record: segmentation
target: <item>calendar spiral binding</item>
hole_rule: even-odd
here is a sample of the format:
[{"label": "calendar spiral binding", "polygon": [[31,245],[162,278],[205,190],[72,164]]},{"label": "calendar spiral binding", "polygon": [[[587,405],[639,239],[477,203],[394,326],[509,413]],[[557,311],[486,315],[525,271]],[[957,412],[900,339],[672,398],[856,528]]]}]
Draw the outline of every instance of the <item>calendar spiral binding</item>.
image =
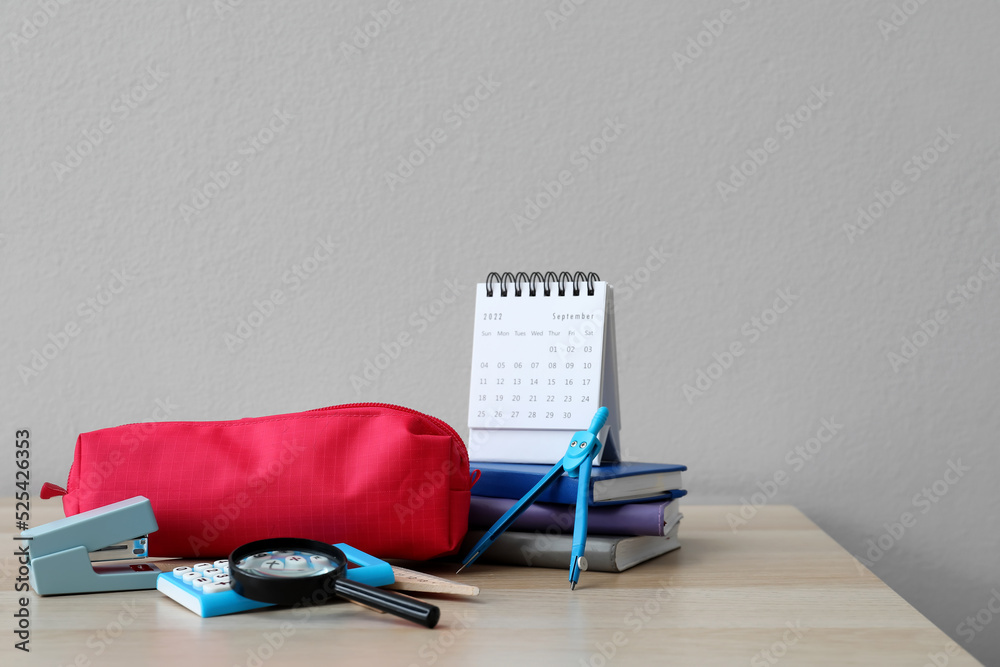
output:
[{"label": "calendar spiral binding", "polygon": [[535,297],[538,293],[538,287],[541,286],[543,295],[547,297],[552,295],[552,286],[558,285],[557,296],[566,296],[567,286],[572,285],[572,296],[579,296],[585,283],[587,287],[587,295],[594,296],[594,284],[600,280],[598,274],[591,272],[587,273],[579,271],[572,274],[566,270],[559,273],[549,271],[543,274],[537,271],[529,273],[521,271],[516,273],[506,272],[489,272],[486,281],[486,297],[494,297],[494,279],[499,286],[499,297],[506,297],[510,294],[509,285],[513,285],[513,296],[520,298],[523,294],[522,285],[527,284],[528,288],[528,296]]}]

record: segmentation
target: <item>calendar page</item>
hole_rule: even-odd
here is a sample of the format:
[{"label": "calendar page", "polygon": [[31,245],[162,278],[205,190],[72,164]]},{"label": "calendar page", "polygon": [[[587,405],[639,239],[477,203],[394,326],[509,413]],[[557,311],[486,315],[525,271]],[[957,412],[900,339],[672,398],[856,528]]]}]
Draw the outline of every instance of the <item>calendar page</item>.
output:
[{"label": "calendar page", "polygon": [[478,285],[470,401],[469,426],[479,428],[556,429],[569,430],[585,429],[599,406],[606,305],[606,283],[597,282],[592,297],[583,290],[580,296],[500,296],[497,289],[492,297],[487,297],[485,284]]},{"label": "calendar page", "polygon": [[489,297],[486,284],[478,284],[477,291],[469,409],[470,451],[471,460],[545,463],[560,460],[574,431],[585,430],[602,403],[612,411],[611,426],[617,435],[617,374],[614,351],[607,348],[614,343],[614,331],[608,331],[608,322],[613,322],[611,290],[606,282],[595,281],[593,295],[588,294],[586,282],[577,296],[569,285],[563,297],[554,288],[548,297],[540,288],[533,297],[525,289],[518,297],[511,288],[504,297],[496,286]]}]

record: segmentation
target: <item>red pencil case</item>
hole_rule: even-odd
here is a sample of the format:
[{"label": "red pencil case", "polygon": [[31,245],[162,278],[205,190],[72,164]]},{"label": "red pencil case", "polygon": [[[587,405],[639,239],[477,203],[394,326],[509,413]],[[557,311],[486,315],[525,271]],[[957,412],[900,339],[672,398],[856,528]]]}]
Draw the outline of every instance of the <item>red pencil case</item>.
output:
[{"label": "red pencil case", "polygon": [[67,516],[140,495],[150,500],[159,528],[149,536],[149,555],[187,557],[226,556],[237,546],[258,539],[287,536],[310,538],[329,543],[343,542],[382,558],[426,559],[456,552],[466,532],[471,488],[467,449],[459,434],[442,420],[401,406],[363,402],[277,416],[213,422],[159,422],[118,426],[79,435],[66,490],[48,483],[42,487],[42,498],[61,495]]}]

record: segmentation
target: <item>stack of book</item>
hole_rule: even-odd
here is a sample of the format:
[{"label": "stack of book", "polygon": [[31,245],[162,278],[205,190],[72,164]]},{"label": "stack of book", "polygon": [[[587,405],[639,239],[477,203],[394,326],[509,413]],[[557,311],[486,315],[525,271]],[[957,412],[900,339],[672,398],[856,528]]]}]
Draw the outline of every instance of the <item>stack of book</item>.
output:
[{"label": "stack of book", "polygon": [[[679,498],[687,494],[682,488],[681,475],[686,466],[633,462],[623,462],[595,466],[592,473],[589,501],[588,535],[585,552],[589,570],[619,572],[678,548]],[[482,560],[506,564],[566,569],[571,553],[578,480],[562,474],[482,556]],[[462,549],[466,553],[500,517],[550,470],[551,465],[475,462],[470,467],[481,471],[481,477],[472,489],[468,535]]]}]

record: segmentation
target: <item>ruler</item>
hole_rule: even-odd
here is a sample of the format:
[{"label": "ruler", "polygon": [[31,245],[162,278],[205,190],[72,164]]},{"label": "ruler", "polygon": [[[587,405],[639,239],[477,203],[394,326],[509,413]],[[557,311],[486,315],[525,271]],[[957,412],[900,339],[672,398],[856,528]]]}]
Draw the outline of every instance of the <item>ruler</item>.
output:
[{"label": "ruler", "polygon": [[395,577],[395,583],[384,587],[387,588],[406,591],[414,591],[457,595],[476,596],[481,592],[478,587],[457,582],[437,577],[409,569],[396,566],[392,566]]}]

